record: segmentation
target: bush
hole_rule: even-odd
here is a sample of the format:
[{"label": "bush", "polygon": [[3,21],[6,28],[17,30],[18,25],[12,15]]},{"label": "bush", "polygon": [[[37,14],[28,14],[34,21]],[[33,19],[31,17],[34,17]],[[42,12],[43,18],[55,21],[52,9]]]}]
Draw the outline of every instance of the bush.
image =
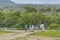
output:
[{"label": "bush", "polygon": [[49,27],[49,29],[56,29],[58,26],[58,24],[54,23],[52,23],[48,25]]}]

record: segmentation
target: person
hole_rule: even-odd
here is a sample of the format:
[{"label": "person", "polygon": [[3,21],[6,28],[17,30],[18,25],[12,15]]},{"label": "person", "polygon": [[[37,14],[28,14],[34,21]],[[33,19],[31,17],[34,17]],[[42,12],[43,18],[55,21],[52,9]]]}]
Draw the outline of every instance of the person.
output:
[{"label": "person", "polygon": [[40,27],[43,32],[44,30],[44,24],[41,24]]},{"label": "person", "polygon": [[30,25],[30,31],[34,31],[34,25]]},{"label": "person", "polygon": [[32,31],[34,31],[34,25],[32,25]]},{"label": "person", "polygon": [[25,25],[25,31],[27,31],[27,25]]}]

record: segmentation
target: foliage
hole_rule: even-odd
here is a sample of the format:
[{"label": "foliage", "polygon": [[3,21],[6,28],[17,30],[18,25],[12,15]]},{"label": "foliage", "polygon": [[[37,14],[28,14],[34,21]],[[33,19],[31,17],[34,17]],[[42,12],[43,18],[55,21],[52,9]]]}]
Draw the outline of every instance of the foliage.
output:
[{"label": "foliage", "polygon": [[55,23],[52,23],[49,25],[50,29],[56,29],[59,25]]},{"label": "foliage", "polygon": [[[1,12],[0,12],[0,27],[9,27],[10,28],[12,27],[12,28],[17,28],[18,29],[19,28],[19,29],[24,29],[24,26],[26,24],[28,25],[28,28],[32,23],[35,27],[36,25],[40,25],[41,23],[44,23],[45,24],[45,28],[47,28],[48,29],[49,28],[49,29],[57,29],[57,28],[60,28],[59,25],[60,24],[60,15],[59,14],[57,14],[57,12],[52,12],[52,13],[50,13],[50,14],[48,13],[48,14],[45,14],[45,12],[51,12],[52,11],[51,8],[48,7],[40,9],[41,12],[37,12],[37,9],[33,7],[24,7],[26,9],[26,12],[25,13],[20,13],[20,12],[13,12],[13,11],[10,11],[10,12],[4,12],[2,11],[3,9],[2,10],[0,8]],[[55,11],[56,11],[56,10]],[[48,15],[49,14],[49,15]]]}]

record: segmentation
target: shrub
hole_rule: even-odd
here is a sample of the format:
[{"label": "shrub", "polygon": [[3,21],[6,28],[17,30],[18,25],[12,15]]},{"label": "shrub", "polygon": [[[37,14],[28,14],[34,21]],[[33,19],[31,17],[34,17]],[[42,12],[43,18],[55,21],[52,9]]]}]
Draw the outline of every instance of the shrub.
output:
[{"label": "shrub", "polygon": [[48,25],[49,27],[49,29],[56,29],[58,26],[58,24],[54,23],[52,23]]}]

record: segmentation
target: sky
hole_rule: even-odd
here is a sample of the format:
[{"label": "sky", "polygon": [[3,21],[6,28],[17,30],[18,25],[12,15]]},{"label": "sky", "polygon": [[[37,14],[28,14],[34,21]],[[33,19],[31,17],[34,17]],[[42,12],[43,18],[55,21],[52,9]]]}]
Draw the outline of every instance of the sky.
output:
[{"label": "sky", "polygon": [[60,4],[60,0],[10,0],[18,4]]}]

